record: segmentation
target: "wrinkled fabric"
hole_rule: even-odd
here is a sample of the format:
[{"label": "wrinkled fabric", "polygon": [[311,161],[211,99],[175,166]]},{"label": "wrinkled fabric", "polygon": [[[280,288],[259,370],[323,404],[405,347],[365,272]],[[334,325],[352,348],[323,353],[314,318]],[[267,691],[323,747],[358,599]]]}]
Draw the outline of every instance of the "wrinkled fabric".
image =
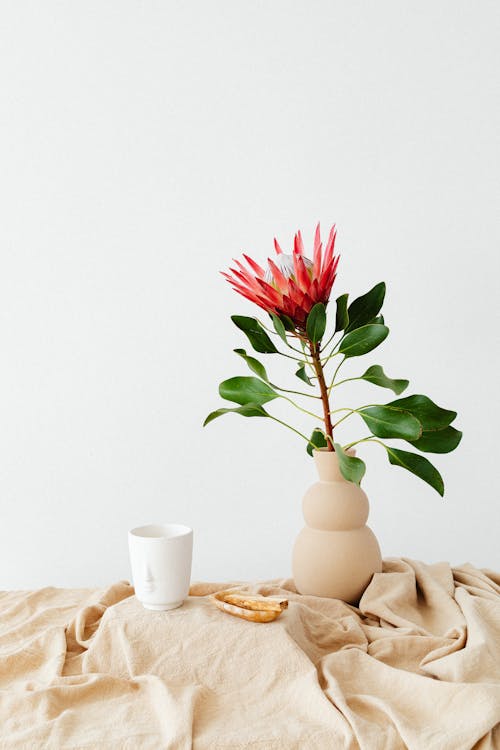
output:
[{"label": "wrinkled fabric", "polygon": [[[0,592],[0,748],[100,748],[198,750],[330,750],[487,750],[500,749],[500,575],[466,565],[453,569],[446,563],[431,565],[404,559],[387,559],[382,573],[374,575],[357,608],[337,600],[298,595],[291,579],[254,584],[200,583],[192,585],[189,598],[180,609],[156,613],[142,608],[128,582],[119,582],[104,590],[42,589],[34,592]],[[289,607],[274,623],[252,624],[219,611],[207,595],[231,586],[248,592],[289,598]]]}]

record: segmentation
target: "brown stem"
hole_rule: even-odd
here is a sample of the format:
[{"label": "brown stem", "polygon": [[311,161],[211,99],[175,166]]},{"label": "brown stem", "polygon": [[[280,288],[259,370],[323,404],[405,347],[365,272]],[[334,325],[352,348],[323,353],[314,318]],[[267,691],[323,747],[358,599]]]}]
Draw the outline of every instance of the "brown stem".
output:
[{"label": "brown stem", "polygon": [[321,362],[319,344],[309,341],[309,346],[313,363],[321,393],[324,415],[325,430],[327,438],[327,451],[334,451],[333,438],[333,430],[330,415],[329,401],[328,394],[328,389],[325,381],[323,369]]}]

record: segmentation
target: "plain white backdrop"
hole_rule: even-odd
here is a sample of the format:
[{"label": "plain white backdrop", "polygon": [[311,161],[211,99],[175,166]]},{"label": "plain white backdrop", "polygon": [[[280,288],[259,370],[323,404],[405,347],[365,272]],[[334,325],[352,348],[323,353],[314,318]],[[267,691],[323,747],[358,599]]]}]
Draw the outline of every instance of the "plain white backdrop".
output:
[{"label": "plain white backdrop", "polygon": [[[0,353],[0,588],[22,588],[49,585],[93,586],[128,577],[127,529],[140,523],[169,521],[195,527],[194,578],[225,580],[289,576],[291,545],[301,526],[301,496],[316,474],[300,440],[273,423],[228,416],[202,430],[205,414],[220,405],[217,389],[220,380],[246,371],[231,349],[249,346],[230,321],[231,313],[254,314],[252,306],[230,290],[218,273],[242,250],[265,262],[275,234],[287,248],[299,227],[309,245],[318,218],[325,233],[335,220],[342,259],[334,292],[358,296],[383,278],[389,286],[384,312],[392,333],[380,349],[345,369],[351,374],[379,362],[391,376],[411,379],[409,393],[427,393],[442,406],[457,409],[464,438],[457,453],[434,458],[447,484],[444,500],[418,479],[390,465],[377,446],[359,452],[369,465],[364,485],[371,502],[370,522],[385,554],[499,568],[498,424],[499,338],[499,57],[500,13],[497,1],[365,2],[120,1],[1,2],[0,49]],[[355,385],[344,390],[343,404],[390,399],[390,391]],[[266,365],[284,380],[287,368],[267,358]],[[362,425],[355,422],[340,437],[361,436]]]}]

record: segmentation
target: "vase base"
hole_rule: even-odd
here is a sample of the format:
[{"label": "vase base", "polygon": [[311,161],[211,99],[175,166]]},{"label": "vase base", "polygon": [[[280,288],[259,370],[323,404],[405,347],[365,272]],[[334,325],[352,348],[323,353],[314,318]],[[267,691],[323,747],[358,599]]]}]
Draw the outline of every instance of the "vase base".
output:
[{"label": "vase base", "polygon": [[300,594],[339,599],[352,604],[358,602],[374,573],[382,571],[382,563],[379,546],[373,533],[369,527],[365,526],[359,529],[348,531],[323,531],[306,527],[300,533],[295,544],[293,558],[293,571],[296,587]]}]

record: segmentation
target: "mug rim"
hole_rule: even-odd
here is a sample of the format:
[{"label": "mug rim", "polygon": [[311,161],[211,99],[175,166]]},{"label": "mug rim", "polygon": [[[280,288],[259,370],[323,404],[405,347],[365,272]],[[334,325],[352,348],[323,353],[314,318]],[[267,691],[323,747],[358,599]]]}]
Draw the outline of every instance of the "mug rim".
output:
[{"label": "mug rim", "polygon": [[[187,525],[174,523],[158,523],[154,524],[147,524],[135,527],[129,530],[129,535],[135,539],[163,541],[167,541],[171,539],[180,538],[193,533],[193,529]],[[160,532],[156,534],[152,533],[144,533],[148,530],[154,531],[155,529],[170,530],[174,533],[166,536]]]}]

